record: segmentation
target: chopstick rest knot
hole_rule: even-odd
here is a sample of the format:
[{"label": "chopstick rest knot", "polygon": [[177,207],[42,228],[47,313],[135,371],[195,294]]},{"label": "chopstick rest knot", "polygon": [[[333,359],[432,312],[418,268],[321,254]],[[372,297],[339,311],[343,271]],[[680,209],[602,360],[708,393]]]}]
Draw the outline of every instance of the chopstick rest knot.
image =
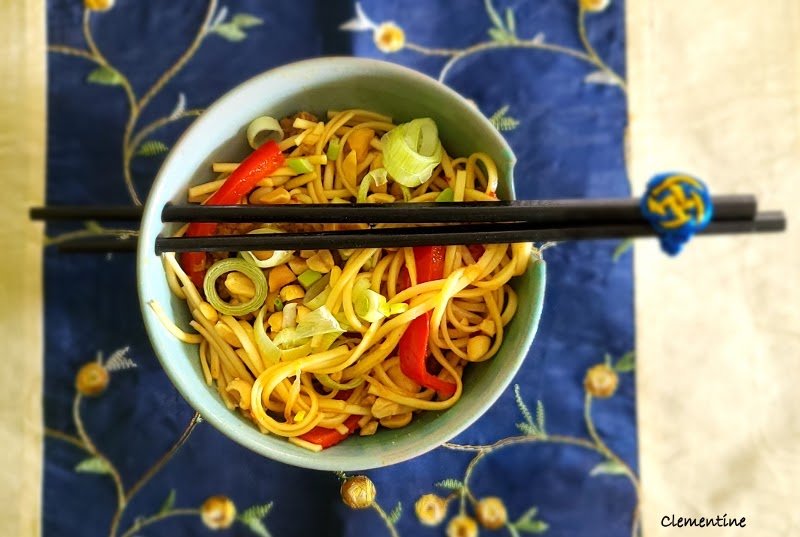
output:
[{"label": "chopstick rest knot", "polygon": [[670,255],[677,255],[692,236],[707,226],[713,215],[713,206],[707,186],[699,179],[684,173],[670,172],[657,175],[650,180],[641,202],[641,210],[643,215],[650,223],[659,235],[662,250]]}]

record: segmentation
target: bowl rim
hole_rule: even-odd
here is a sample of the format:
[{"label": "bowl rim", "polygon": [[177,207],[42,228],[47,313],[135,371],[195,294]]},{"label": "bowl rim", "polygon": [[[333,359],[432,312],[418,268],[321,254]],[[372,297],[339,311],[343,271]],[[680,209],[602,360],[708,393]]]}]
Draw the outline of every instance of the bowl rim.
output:
[{"label": "bowl rim", "polygon": [[[165,187],[165,171],[170,169],[181,159],[182,147],[191,133],[203,126],[203,118],[209,111],[224,106],[247,87],[262,84],[263,80],[277,78],[297,72],[313,72],[316,66],[330,68],[334,62],[346,70],[349,64],[358,70],[373,69],[391,75],[407,78],[460,103],[473,114],[508,157],[508,168],[511,178],[507,185],[510,199],[514,199],[513,169],[517,160],[507,141],[476,107],[453,89],[423,73],[401,65],[377,59],[345,56],[323,56],[294,62],[275,67],[254,76],[230,89],[206,108],[206,112],[189,125],[180,135],[162,164],[152,184],[144,205],[140,236],[136,256],[137,291],[141,313],[151,346],[169,379],[188,404],[217,430],[230,439],[260,455],[285,464],[319,470],[357,471],[388,466],[410,460],[431,451],[460,434],[481,417],[505,391],[521,367],[537,331],[543,305],[546,277],[544,260],[536,261],[540,288],[532,310],[531,327],[525,332],[516,358],[509,363],[512,369],[500,382],[495,392],[480,403],[476,412],[464,417],[462,421],[450,424],[450,428],[435,429],[426,438],[430,441],[414,446],[405,447],[401,444],[390,453],[381,453],[370,456],[364,454],[351,464],[329,459],[314,452],[302,453],[277,449],[246,434],[240,434],[231,422],[232,412],[220,403],[221,413],[207,404],[184,385],[179,374],[157,343],[156,331],[164,329],[148,307],[143,281],[155,238],[160,232],[162,224],[160,217],[161,208],[153,206],[154,193]],[[261,434],[254,425],[249,424],[248,428]]]}]

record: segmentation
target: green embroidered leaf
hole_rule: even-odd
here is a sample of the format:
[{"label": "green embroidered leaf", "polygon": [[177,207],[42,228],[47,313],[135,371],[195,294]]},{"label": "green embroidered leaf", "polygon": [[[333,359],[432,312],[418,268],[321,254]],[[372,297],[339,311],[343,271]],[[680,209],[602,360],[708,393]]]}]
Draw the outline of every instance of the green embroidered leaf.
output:
[{"label": "green embroidered leaf", "polygon": [[75,472],[101,474],[111,474],[111,468],[105,460],[97,457],[92,457],[83,460],[76,465]]},{"label": "green embroidered leaf", "polygon": [[516,426],[523,434],[530,436],[542,436],[541,432],[540,432],[535,425],[527,423],[517,423]]},{"label": "green embroidered leaf", "polygon": [[536,416],[537,422],[537,427],[540,432],[544,437],[545,433],[545,413],[543,403],[539,400],[537,403],[537,412]]},{"label": "green embroidered leaf", "polygon": [[341,471],[335,471],[334,473],[338,478],[342,480],[346,480],[347,478],[347,476],[345,472]]},{"label": "green embroidered leaf", "polygon": [[232,16],[231,23],[232,23],[240,28],[248,28],[261,25],[263,24],[263,19],[253,15],[245,13],[240,13]]},{"label": "green embroidered leaf", "polygon": [[252,506],[240,514],[238,518],[243,522],[250,520],[260,520],[264,518],[268,515],[271,510],[273,506],[273,502],[268,502],[270,503],[260,505],[256,505]]},{"label": "green embroidered leaf", "polygon": [[536,534],[544,533],[549,529],[549,525],[543,521],[537,520],[522,522],[515,525],[518,530],[529,533]]},{"label": "green embroidered leaf", "polygon": [[614,85],[618,85],[618,80],[609,72],[605,70],[599,70],[589,73],[584,79],[585,83],[595,84]]},{"label": "green embroidered leaf", "polygon": [[388,518],[392,524],[395,524],[399,521],[402,514],[402,505],[399,501],[398,503],[390,513],[389,512]]},{"label": "green embroidered leaf", "polygon": [[104,85],[122,85],[123,78],[118,71],[108,66],[99,66],[88,74],[87,81],[92,83]]},{"label": "green embroidered leaf", "polygon": [[621,257],[623,255],[632,248],[633,244],[633,239],[629,238],[622,241],[615,249],[612,255],[612,260],[615,264]]},{"label": "green embroidered leaf", "polygon": [[143,142],[138,148],[135,154],[137,156],[141,156],[150,157],[165,153],[169,151],[169,148],[163,142],[156,140],[149,140]]},{"label": "green embroidered leaf", "polygon": [[516,38],[516,28],[514,12],[511,8],[507,8],[505,13],[506,17],[506,27],[509,34],[515,38]]},{"label": "green embroidered leaf", "polygon": [[617,362],[614,366],[614,368],[617,372],[624,373],[633,371],[635,368],[635,353],[632,351],[624,354]]},{"label": "green embroidered leaf", "polygon": [[514,389],[516,403],[519,409],[527,424],[533,426],[533,418],[531,414],[526,405],[522,399],[520,392],[520,388],[518,384],[515,384]]},{"label": "green embroidered leaf", "polygon": [[505,30],[498,28],[491,28],[487,31],[489,35],[494,42],[505,44],[514,42],[513,36],[509,35]]},{"label": "green embroidered leaf", "polygon": [[612,460],[608,460],[597,465],[590,471],[590,476],[595,476],[603,474],[614,475],[625,475],[627,472],[624,466],[616,461]]},{"label": "green embroidered leaf", "polygon": [[240,522],[248,527],[252,532],[260,537],[271,537],[270,533],[264,525],[263,520],[271,510],[273,506],[272,502],[261,505],[256,505],[249,508],[240,514],[237,518]]},{"label": "green embroidered leaf", "polygon": [[265,526],[262,521],[258,520],[247,522],[243,522],[248,528],[251,532],[260,537],[271,537],[270,533]]},{"label": "green embroidered leaf", "polygon": [[164,502],[158,513],[159,514],[164,514],[169,512],[173,510],[175,503],[176,497],[176,493],[175,489],[172,489],[167,497]]},{"label": "green embroidered leaf", "polygon": [[449,478],[451,479],[446,479],[442,481],[435,483],[435,486],[438,487],[450,490],[459,490],[463,488],[463,484],[460,480]]},{"label": "green embroidered leaf", "polygon": [[604,358],[604,362],[608,367],[612,367],[612,357],[610,353],[605,353]]},{"label": "green embroidered leaf", "polygon": [[234,42],[238,42],[243,40],[247,37],[245,32],[236,24],[232,22],[228,22],[217,25],[211,28],[210,31],[219,35],[229,41]]},{"label": "green embroidered leaf", "polygon": [[519,121],[512,117],[507,115],[509,108],[507,104],[493,114],[489,119],[489,120],[498,131],[509,131],[515,129],[519,125]]},{"label": "green embroidered leaf", "polygon": [[538,512],[538,507],[532,506],[519,518],[515,524],[520,524],[532,521]]},{"label": "green embroidered leaf", "polygon": [[505,30],[502,20],[497,12],[494,8],[491,0],[484,0],[485,8],[490,19],[492,23],[496,28],[501,30],[501,31]]},{"label": "green embroidered leaf", "polygon": [[508,530],[510,537],[520,537],[520,535],[518,531],[514,525],[506,523],[506,529]]}]

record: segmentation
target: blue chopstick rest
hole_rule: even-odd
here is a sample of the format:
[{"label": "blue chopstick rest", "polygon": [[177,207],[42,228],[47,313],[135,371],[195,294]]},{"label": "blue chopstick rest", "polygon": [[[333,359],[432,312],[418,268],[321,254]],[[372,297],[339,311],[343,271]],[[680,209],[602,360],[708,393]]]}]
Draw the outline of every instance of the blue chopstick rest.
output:
[{"label": "blue chopstick rest", "polygon": [[662,250],[670,255],[677,255],[692,236],[707,226],[713,215],[713,205],[707,186],[699,179],[684,173],[671,172],[657,175],[650,180],[641,202],[641,210],[643,215],[650,223],[659,235]]}]

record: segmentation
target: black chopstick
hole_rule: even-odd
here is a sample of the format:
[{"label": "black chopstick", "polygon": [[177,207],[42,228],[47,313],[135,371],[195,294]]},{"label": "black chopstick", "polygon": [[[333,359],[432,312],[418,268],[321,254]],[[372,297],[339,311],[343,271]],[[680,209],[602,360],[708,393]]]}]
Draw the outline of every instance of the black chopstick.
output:
[{"label": "black chopstick", "polygon": [[[291,250],[335,249],[426,246],[437,245],[483,244],[649,237],[656,236],[654,229],[648,224],[641,223],[582,226],[552,227],[533,226],[529,224],[512,223],[508,224],[483,224],[452,226],[430,226],[406,228],[389,228],[328,232],[214,236],[206,237],[157,237],[155,243],[155,254],[168,252],[206,251]],[[705,235],[783,231],[786,226],[785,218],[782,212],[764,212],[751,219],[713,221],[700,234]]]},{"label": "black chopstick", "polygon": [[140,221],[143,213],[143,207],[130,205],[87,205],[85,206],[51,206],[31,208],[29,212],[31,220],[61,221],[68,220],[100,220],[123,221]]},{"label": "black chopstick", "polygon": [[[331,223],[450,223],[530,222],[542,224],[637,223],[646,222],[641,214],[640,199],[569,199],[484,202],[391,204],[320,204],[260,206],[256,205],[212,206],[167,204],[162,211],[162,222],[196,222]],[[137,221],[141,219],[143,208],[135,206],[50,206],[30,209],[31,220],[102,220]],[[753,195],[722,195],[713,197],[715,220],[751,219],[756,215],[757,203]]]},{"label": "black chopstick", "polygon": [[[640,199],[568,199],[501,201],[491,203],[479,202],[391,204],[320,204],[211,206],[166,204],[162,212],[162,222],[183,222],[242,223],[249,222],[272,223],[394,223],[398,224],[526,222],[547,225],[574,225],[622,223],[646,223],[641,210]],[[751,219],[756,215],[757,203],[753,195],[726,195],[714,197],[714,220],[734,220]]]}]

